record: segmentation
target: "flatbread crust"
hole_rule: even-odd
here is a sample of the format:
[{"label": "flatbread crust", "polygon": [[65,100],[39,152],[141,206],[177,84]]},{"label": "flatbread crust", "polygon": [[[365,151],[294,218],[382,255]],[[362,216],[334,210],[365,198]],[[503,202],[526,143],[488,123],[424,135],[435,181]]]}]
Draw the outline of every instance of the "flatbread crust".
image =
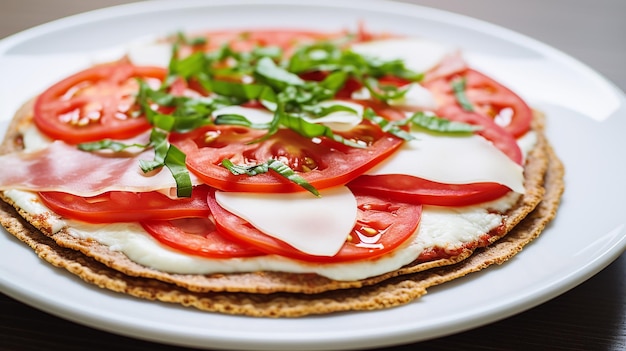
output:
[{"label": "flatbread crust", "polygon": [[[428,288],[506,261],[539,235],[549,221],[555,216],[564,187],[562,164],[548,143],[543,133],[543,117],[537,113],[533,127],[538,135],[538,144],[528,156],[525,174],[527,192],[505,218],[501,235],[492,237],[488,247],[475,249],[469,248],[456,257],[423,263],[413,263],[393,272],[357,281],[336,281],[313,274],[299,274],[272,272],[200,275],[169,274],[145,267],[129,260],[126,256],[92,240],[78,239],[64,230],[54,233],[47,227],[45,219],[32,216],[19,208],[0,191],[0,222],[10,233],[29,245],[45,261],[62,268],[99,287],[146,299],[177,303],[207,311],[265,317],[291,317],[354,310],[370,310],[402,305],[423,296]],[[3,154],[21,148],[18,125],[30,117],[30,107],[28,103],[16,116],[0,149]]]}]

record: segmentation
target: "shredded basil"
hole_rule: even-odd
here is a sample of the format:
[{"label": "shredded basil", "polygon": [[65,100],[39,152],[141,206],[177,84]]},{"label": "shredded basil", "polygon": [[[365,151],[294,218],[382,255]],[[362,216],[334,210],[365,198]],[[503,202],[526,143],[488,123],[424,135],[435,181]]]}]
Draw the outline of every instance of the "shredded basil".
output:
[{"label": "shredded basil", "polygon": [[164,165],[168,168],[174,178],[177,188],[177,197],[190,197],[192,193],[193,188],[189,172],[186,166],[186,155],[179,149],[172,145],[169,145],[164,161]]},{"label": "shredded basil", "polygon": [[238,176],[241,175],[253,176],[269,172],[270,169],[281,176],[298,185],[316,196],[320,196],[319,191],[287,165],[275,159],[271,159],[261,164],[249,166],[235,165],[229,159],[224,159],[221,164],[233,174]]},{"label": "shredded basil", "polygon": [[192,190],[192,184],[189,172],[185,165],[185,154],[180,150],[168,142],[166,133],[154,128],[151,132],[149,144],[141,144],[133,143],[127,144],[120,142],[107,139],[95,142],[83,143],[79,144],[78,148],[84,151],[93,152],[107,150],[114,152],[120,152],[130,148],[137,148],[144,149],[153,148],[155,153],[153,160],[139,160],[140,167],[144,173],[148,173],[164,166],[168,168],[175,180],[176,184],[178,197],[190,197]]},{"label": "shredded basil", "polygon": [[474,106],[468,98],[466,94],[466,79],[463,77],[454,79],[450,82],[456,99],[463,109],[469,112],[474,112]]},{"label": "shredded basil", "polygon": [[377,115],[373,110],[368,108],[364,113],[364,117],[371,121],[380,127],[382,130],[402,139],[409,141],[415,139],[415,137],[405,130],[401,128],[409,123],[411,119],[407,119],[398,121],[390,121],[382,117]]},{"label": "shredded basil", "polygon": [[183,32],[177,32],[175,37],[176,43],[188,45],[193,46],[203,45],[207,43],[207,39],[203,37],[196,37],[190,38]]},{"label": "shredded basil", "polygon": [[421,112],[416,112],[409,118],[412,123],[417,126],[433,132],[453,134],[471,134],[482,129],[482,127],[475,125],[454,121],[449,120],[438,116]]},{"label": "shredded basil", "polygon": [[268,85],[278,91],[282,91],[291,86],[300,86],[305,84],[305,81],[297,75],[277,66],[271,58],[267,57],[263,57],[258,62],[255,68],[254,73],[259,81]]},{"label": "shredded basil", "polygon": [[[179,32],[175,37],[167,77],[162,86],[154,89],[141,80],[136,100],[140,108],[136,115],[143,113],[153,128],[148,145],[128,145],[110,140],[81,144],[81,148],[87,151],[108,150],[119,152],[132,146],[146,149],[153,148],[155,153],[153,160],[142,160],[140,166],[146,172],[166,166],[176,181],[178,196],[189,196],[191,192],[190,174],[185,165],[185,156],[183,152],[170,144],[166,138],[171,132],[185,133],[212,123],[244,126],[267,131],[257,142],[268,139],[282,127],[291,129],[307,138],[324,137],[355,148],[365,148],[364,143],[347,139],[321,124],[309,122],[335,112],[357,112],[341,104],[321,106],[321,102],[333,99],[349,80],[355,80],[368,89],[372,97],[385,102],[403,97],[409,88],[382,84],[380,78],[386,76],[396,76],[412,82],[421,81],[423,73],[408,70],[401,60],[386,61],[361,55],[346,48],[346,43],[351,40],[350,36],[330,41],[321,41],[298,48],[288,60],[281,60],[283,52],[279,47],[258,47],[248,52],[236,52],[226,43],[211,52],[198,51],[185,57],[179,55],[181,45],[198,46],[208,43],[205,37],[190,38]],[[253,167],[236,166],[226,160],[222,163],[234,173],[240,172],[251,175],[272,170],[317,195],[317,191],[287,166],[274,159]],[[257,101],[274,114],[270,123],[253,123],[243,116],[234,114],[212,116],[216,110],[229,105],[240,105],[249,101]],[[424,123],[423,118],[414,117],[403,121],[389,121],[377,115],[370,109],[366,109],[363,117],[378,125],[382,130],[407,140],[414,138],[407,130],[409,124],[425,124],[432,126],[434,122]],[[170,89],[181,82],[198,84],[206,91],[211,93],[210,97],[184,96],[170,93]],[[303,74],[322,70],[326,75],[320,80],[305,80]],[[443,122],[438,122],[438,129],[451,129]],[[162,107],[157,110],[154,105]]]},{"label": "shredded basil", "polygon": [[141,144],[127,144],[109,139],[106,139],[94,142],[89,142],[81,143],[77,145],[78,149],[83,151],[92,152],[104,150],[109,150],[113,152],[120,152],[130,148],[137,147],[135,148],[145,149],[149,145]]}]

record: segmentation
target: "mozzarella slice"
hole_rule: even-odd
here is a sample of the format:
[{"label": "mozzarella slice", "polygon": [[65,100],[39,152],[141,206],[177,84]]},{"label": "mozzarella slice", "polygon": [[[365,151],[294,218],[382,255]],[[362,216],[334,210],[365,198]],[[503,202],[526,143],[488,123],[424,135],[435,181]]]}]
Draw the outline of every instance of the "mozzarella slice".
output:
[{"label": "mozzarella slice", "polygon": [[154,66],[163,67],[168,67],[170,61],[172,56],[172,45],[168,43],[163,43],[148,41],[150,42],[145,42],[135,42],[128,46],[127,51],[127,55],[131,61],[136,65]]},{"label": "mozzarella slice", "polygon": [[356,222],[357,210],[357,205],[355,197],[347,187],[342,186],[321,191],[321,197],[315,197],[308,192],[281,194],[273,194],[216,192],[216,201],[226,210],[246,220],[253,226],[262,232],[282,241],[307,254],[321,256],[333,256],[339,251]]},{"label": "mozzarella slice", "polygon": [[491,143],[482,137],[477,135],[459,137],[443,136],[435,136],[424,133],[415,133],[417,139],[406,143],[393,155],[372,170],[367,174],[406,174],[438,182],[452,184],[466,184],[480,182],[495,182],[506,186],[518,193],[524,193],[523,176],[523,168],[509,158]]},{"label": "mozzarella slice", "polygon": [[400,98],[388,101],[390,105],[410,110],[437,110],[437,103],[433,93],[419,84],[415,83],[411,83],[406,93]]},{"label": "mozzarella slice", "polygon": [[416,72],[424,72],[434,67],[447,55],[453,52],[452,48],[439,43],[417,38],[394,38],[377,40],[355,44],[351,47],[352,51],[362,55],[376,58],[384,61],[399,60],[404,61],[405,67]]}]

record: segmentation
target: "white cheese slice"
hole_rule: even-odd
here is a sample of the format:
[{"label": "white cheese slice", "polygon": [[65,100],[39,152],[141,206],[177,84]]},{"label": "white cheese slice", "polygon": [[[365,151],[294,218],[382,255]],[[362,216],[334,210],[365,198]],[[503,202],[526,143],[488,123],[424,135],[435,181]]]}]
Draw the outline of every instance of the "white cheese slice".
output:
[{"label": "white cheese slice", "polygon": [[435,136],[424,133],[414,133],[417,139],[405,143],[396,153],[367,173],[370,174],[406,174],[438,182],[453,184],[466,184],[480,182],[495,182],[506,186],[518,193],[524,193],[524,186],[523,167],[514,162],[490,142],[478,135],[457,137],[449,136]]},{"label": "white cheese slice", "polygon": [[22,134],[24,150],[26,152],[32,152],[43,149],[49,146],[53,141],[52,139],[45,135],[33,124],[29,123],[24,125],[19,128],[20,133]]},{"label": "white cheese slice", "polygon": [[234,193],[230,192],[216,192],[216,200],[222,207],[246,220],[257,229],[264,233],[289,244],[299,250],[308,254],[320,256],[333,256],[339,251],[356,222],[357,210],[357,204],[354,196],[348,188],[342,186],[321,191],[321,197],[315,197],[307,192],[283,194]]},{"label": "white cheese slice", "polygon": [[408,90],[401,98],[389,100],[390,105],[410,110],[437,110],[437,102],[432,92],[417,83],[411,83],[408,88]]},{"label": "white cheese slice", "polygon": [[396,60],[400,60],[404,61],[405,67],[416,72],[424,72],[434,67],[447,55],[453,52],[453,48],[442,44],[419,38],[393,38],[377,40],[355,44],[351,46],[352,51],[362,55],[375,58],[386,61]]},{"label": "white cheese slice", "polygon": [[172,56],[172,45],[168,43],[138,41],[130,44],[127,48],[127,56],[135,65],[146,66],[168,67],[170,61]]}]

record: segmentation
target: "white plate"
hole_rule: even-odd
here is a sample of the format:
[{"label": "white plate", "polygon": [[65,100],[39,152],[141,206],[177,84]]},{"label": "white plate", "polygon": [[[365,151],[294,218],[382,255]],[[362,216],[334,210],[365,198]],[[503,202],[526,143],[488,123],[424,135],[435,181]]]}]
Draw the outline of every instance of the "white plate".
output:
[{"label": "white plate", "polygon": [[0,235],[0,287],[2,292],[50,313],[100,329],[133,337],[187,346],[234,349],[343,349],[381,346],[417,341],[462,331],[510,316],[549,300],[586,280],[618,257],[626,248],[625,212],[626,186],[622,179],[626,169],[622,153],[626,150],[626,103],[621,92],[582,64],[547,46],[515,33],[486,23],[440,11],[396,3],[316,0],[314,5],[280,1],[151,1],[92,12],[43,25],[0,41],[0,93],[3,103],[0,109],[0,122],[9,120],[17,106],[48,83],[76,68],[66,63],[84,64],[84,52],[125,43],[129,39],[186,29],[277,26],[322,29],[354,28],[361,19],[370,29],[424,36],[461,46],[473,64],[513,87],[534,106],[548,114],[548,135],[567,168],[567,187],[558,216],[541,237],[507,263],[429,290],[428,295],[406,306],[381,311],[349,313],[294,319],[264,319],[212,314],[172,305],[145,301],[101,290],[43,262],[26,246],[5,232]]}]

